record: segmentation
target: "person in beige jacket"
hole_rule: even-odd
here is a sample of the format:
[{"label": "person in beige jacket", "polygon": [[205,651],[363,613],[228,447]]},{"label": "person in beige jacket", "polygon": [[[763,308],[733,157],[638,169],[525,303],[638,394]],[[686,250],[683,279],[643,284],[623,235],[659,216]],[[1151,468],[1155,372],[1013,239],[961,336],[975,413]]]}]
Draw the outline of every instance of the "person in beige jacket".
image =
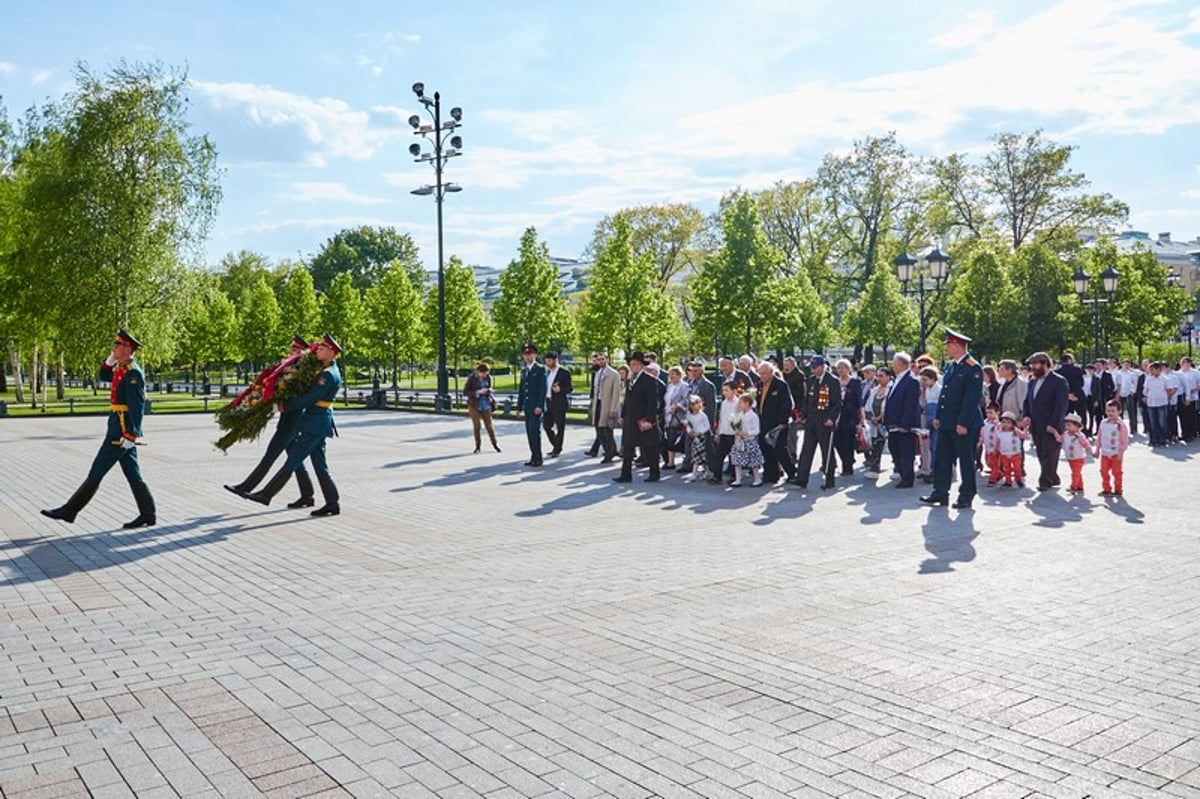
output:
[{"label": "person in beige jacket", "polygon": [[592,358],[593,374],[592,387],[589,408],[589,417],[596,431],[596,439],[587,453],[589,457],[595,457],[603,447],[604,456],[601,463],[611,463],[617,451],[613,429],[620,422],[621,382],[619,373],[608,364],[607,356],[602,353],[595,353]]}]

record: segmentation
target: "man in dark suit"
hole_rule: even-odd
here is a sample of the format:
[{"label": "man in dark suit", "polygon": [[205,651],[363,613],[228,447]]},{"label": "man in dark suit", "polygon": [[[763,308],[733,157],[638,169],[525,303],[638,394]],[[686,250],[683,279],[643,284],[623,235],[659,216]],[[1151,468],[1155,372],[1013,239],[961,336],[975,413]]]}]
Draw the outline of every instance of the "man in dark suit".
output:
[{"label": "man in dark suit", "polygon": [[1045,352],[1036,352],[1029,358],[1032,374],[1026,399],[1022,425],[1031,432],[1041,469],[1038,484],[1038,491],[1048,491],[1061,484],[1057,471],[1061,447],[1061,438],[1065,428],[1064,420],[1068,407],[1068,388],[1066,379],[1051,369],[1051,360]]},{"label": "man in dark suit", "polygon": [[911,373],[911,357],[905,352],[896,352],[893,361],[894,372],[897,376],[890,386],[884,407],[884,425],[887,430],[889,452],[900,478],[896,488],[913,488],[915,479],[914,468],[917,436],[915,430],[919,428],[921,415],[920,402],[921,388],[919,382]]},{"label": "man in dark suit", "polygon": [[[787,384],[771,363],[765,361],[759,365],[760,384],[756,404],[760,422],[759,445],[764,457],[763,479],[769,486],[779,481],[782,467],[789,480],[795,477],[795,467],[787,453],[787,426],[791,418],[793,406],[792,396]],[[768,441],[768,435],[774,430],[774,442]]]},{"label": "man in dark suit", "polygon": [[949,502],[949,493],[954,463],[958,462],[961,481],[954,508],[969,509],[977,492],[974,453],[983,421],[981,402],[983,387],[983,368],[967,351],[971,339],[947,327],[945,341],[946,355],[951,361],[945,372],[936,415],[932,424],[938,432],[934,456],[934,479],[932,492],[920,500],[925,504],[946,506]]},{"label": "man in dark suit", "polygon": [[659,382],[644,371],[644,356],[639,352],[633,352],[627,358],[630,375],[626,389],[623,410],[622,464],[621,474],[613,480],[619,483],[631,483],[635,447],[640,447],[651,472],[645,482],[657,482],[660,478],[660,466],[658,456],[658,433],[655,423],[659,401]]},{"label": "man in dark suit", "polygon": [[1082,369],[1076,365],[1071,353],[1064,352],[1061,356],[1059,365],[1056,371],[1066,380],[1068,391],[1068,411],[1075,413],[1083,417],[1086,412],[1086,404],[1084,394],[1084,375]]},{"label": "man in dark suit", "polygon": [[521,374],[518,395],[518,407],[523,415],[531,454],[530,460],[525,463],[526,466],[539,467],[543,465],[541,442],[541,418],[545,411],[547,392],[547,380],[545,368],[536,362],[537,348],[528,342],[523,349],[524,364]]},{"label": "man in dark suit", "polygon": [[1091,428],[1093,432],[1097,431],[1100,423],[1105,417],[1104,409],[1109,401],[1117,397],[1117,390],[1113,372],[1106,359],[1097,359],[1095,366],[1095,375],[1093,379],[1092,403],[1090,411]]},{"label": "man in dark suit", "polygon": [[569,397],[573,389],[571,374],[568,370],[559,366],[558,352],[550,351],[545,354],[545,367],[547,374],[547,391],[545,411],[542,416],[544,428],[552,446],[548,457],[557,457],[561,454],[564,438],[567,411],[569,406]]},{"label": "man in dark suit", "polygon": [[717,384],[719,388],[723,383],[732,382],[739,394],[751,389],[755,386],[747,373],[736,368],[732,359],[724,357],[719,360],[719,370],[720,378]]},{"label": "man in dark suit", "polygon": [[802,488],[807,488],[814,456],[818,446],[821,450],[823,479],[822,489],[832,488],[834,484],[833,473],[834,461],[830,453],[836,421],[841,409],[841,387],[836,377],[828,372],[825,357],[816,354],[809,360],[813,375],[809,378],[806,393],[806,404],[804,417],[804,437],[794,482]]}]

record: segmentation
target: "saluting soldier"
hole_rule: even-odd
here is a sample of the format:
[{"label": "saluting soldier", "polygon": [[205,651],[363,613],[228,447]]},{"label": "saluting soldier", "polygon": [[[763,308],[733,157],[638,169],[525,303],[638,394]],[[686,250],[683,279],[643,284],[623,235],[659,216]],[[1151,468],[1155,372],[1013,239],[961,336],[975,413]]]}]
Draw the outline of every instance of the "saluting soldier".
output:
[{"label": "saluting soldier", "polygon": [[[302,409],[280,411],[276,429],[260,461],[247,477],[239,483],[223,486],[228,490],[240,496],[250,493],[267,474],[273,464],[297,435],[304,413]],[[301,494],[300,498],[288,504],[288,508],[297,508],[310,507],[315,504],[313,483],[301,461],[295,471],[295,477]],[[298,335],[292,338],[289,356],[298,356],[309,350],[310,346],[306,339]],[[279,364],[274,364],[265,371],[269,373],[277,368]]]},{"label": "saluting soldier", "polygon": [[947,356],[951,361],[945,372],[936,415],[933,425],[939,431],[934,456],[934,477],[932,493],[920,499],[925,504],[945,506],[949,504],[949,492],[954,462],[958,463],[961,480],[958,496],[954,504],[954,508],[969,509],[977,492],[974,451],[983,423],[981,404],[983,385],[983,373],[981,365],[968,353],[969,338],[946,327],[945,347]]},{"label": "saluting soldier", "polygon": [[132,491],[138,510],[138,517],[123,525],[126,529],[156,525],[156,509],[152,495],[140,472],[137,456],[137,443],[142,434],[141,426],[145,403],[145,376],[132,355],[141,347],[140,342],[124,330],[118,330],[111,353],[100,369],[100,380],[110,382],[110,411],[107,422],[107,432],[86,479],[64,506],[40,512],[45,516],[71,523],[94,496],[107,472],[119,462]]},{"label": "saluting soldier", "polygon": [[330,516],[340,514],[339,494],[329,471],[325,453],[326,439],[335,435],[332,407],[342,381],[335,361],[342,349],[329,333],[325,333],[314,352],[324,367],[308,393],[285,402],[284,411],[301,411],[303,415],[296,436],[287,448],[288,457],[284,465],[260,491],[243,495],[246,499],[268,505],[306,458],[310,460],[324,499],[324,506],[311,512],[312,516]]}]

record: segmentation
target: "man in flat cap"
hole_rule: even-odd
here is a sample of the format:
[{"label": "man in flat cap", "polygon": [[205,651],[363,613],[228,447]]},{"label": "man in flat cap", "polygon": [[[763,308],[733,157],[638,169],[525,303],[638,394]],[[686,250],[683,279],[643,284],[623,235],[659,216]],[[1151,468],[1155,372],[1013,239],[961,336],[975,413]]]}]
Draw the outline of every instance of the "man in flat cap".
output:
[{"label": "man in flat cap", "polygon": [[138,510],[138,517],[123,525],[126,529],[156,525],[156,507],[151,493],[140,472],[137,456],[137,441],[142,434],[141,425],[145,403],[145,381],[143,372],[133,356],[142,344],[125,330],[119,330],[115,338],[110,356],[100,368],[99,379],[110,383],[110,408],[105,439],[101,445],[87,477],[65,505],[41,512],[44,516],[70,523],[95,495],[105,474],[115,465],[119,463],[132,491]]},{"label": "man in flat cap", "polygon": [[613,480],[619,483],[631,483],[635,448],[640,448],[651,472],[645,482],[657,482],[660,478],[660,463],[658,455],[658,432],[656,421],[658,409],[660,384],[644,370],[645,358],[642,353],[634,351],[627,358],[630,375],[625,394],[623,409],[622,466],[620,475]]},{"label": "man in flat cap", "polygon": [[531,343],[526,343],[522,351],[524,365],[521,372],[518,395],[518,407],[523,415],[531,457],[524,465],[538,468],[543,465],[541,439],[542,417],[545,412],[548,389],[546,368],[536,362],[537,348]]},{"label": "man in flat cap", "polygon": [[[302,409],[280,411],[276,429],[259,463],[240,483],[223,486],[228,490],[240,496],[252,492],[267,474],[273,464],[297,435],[304,413]],[[301,494],[299,498],[287,506],[290,508],[301,508],[314,506],[314,486],[302,462],[295,469],[295,478]],[[310,350],[310,344],[302,337],[296,334],[291,343],[289,357],[296,357]],[[264,370],[264,374],[269,374],[279,367],[281,363],[276,363]]]},{"label": "man in flat cap", "polygon": [[336,360],[343,350],[329,333],[325,334],[315,347],[315,354],[324,366],[309,391],[284,403],[284,411],[302,411],[302,416],[296,436],[287,447],[287,459],[284,465],[261,490],[243,495],[246,499],[266,505],[284,486],[292,474],[297,471],[307,457],[311,463],[324,497],[324,506],[311,512],[312,516],[331,516],[340,514],[340,496],[331,476],[325,456],[326,439],[335,435],[332,406],[342,382]]},{"label": "man in flat cap", "polygon": [[954,508],[969,509],[977,492],[974,456],[975,447],[983,422],[981,403],[983,384],[982,366],[968,353],[969,338],[947,327],[945,341],[946,355],[950,362],[946,369],[933,427],[937,432],[937,440],[933,456],[934,470],[932,493],[920,499],[925,504],[945,506],[949,504],[949,493],[954,463],[958,463],[961,482]]}]

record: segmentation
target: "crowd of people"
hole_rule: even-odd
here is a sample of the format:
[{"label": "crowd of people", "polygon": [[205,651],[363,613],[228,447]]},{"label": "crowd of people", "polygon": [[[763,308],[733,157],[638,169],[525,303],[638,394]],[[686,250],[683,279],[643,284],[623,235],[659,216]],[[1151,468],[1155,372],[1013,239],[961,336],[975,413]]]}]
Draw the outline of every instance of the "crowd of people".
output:
[{"label": "crowd of people", "polygon": [[[621,461],[617,482],[631,482],[636,468],[647,469],[646,482],[658,482],[664,469],[685,473],[687,480],[742,486],[776,485],[784,480],[807,489],[818,450],[820,488],[829,489],[860,466],[867,476],[883,474],[886,451],[897,489],[914,488],[919,481],[933,486],[922,503],[950,505],[949,489],[957,472],[959,485],[955,507],[969,508],[977,492],[976,474],[985,474],[989,487],[1024,487],[1027,474],[1027,453],[1037,458],[1036,488],[1046,492],[1060,487],[1060,460],[1068,461],[1071,492],[1084,491],[1084,467],[1089,459],[1099,464],[1103,496],[1123,494],[1123,454],[1140,428],[1154,448],[1192,441],[1200,432],[1200,374],[1188,357],[1175,364],[1100,359],[1081,367],[1065,352],[1055,363],[1047,353],[1036,353],[1020,364],[1010,359],[982,366],[968,353],[969,338],[947,330],[947,366],[941,371],[930,356],[896,352],[888,365],[860,364],[845,358],[830,363],[821,354],[810,357],[803,369],[796,358],[721,357],[713,380],[700,360],[663,368],[654,353],[633,352],[615,369],[603,352],[592,355],[588,413],[595,436],[586,454],[607,464]],[[542,466],[542,431],[549,436],[552,457],[560,456],[571,378],[552,352],[541,365],[534,345],[526,345],[518,400],[532,453],[527,466]],[[482,363],[465,388],[479,450],[481,425],[499,450],[490,421],[491,389],[487,365]]]}]

